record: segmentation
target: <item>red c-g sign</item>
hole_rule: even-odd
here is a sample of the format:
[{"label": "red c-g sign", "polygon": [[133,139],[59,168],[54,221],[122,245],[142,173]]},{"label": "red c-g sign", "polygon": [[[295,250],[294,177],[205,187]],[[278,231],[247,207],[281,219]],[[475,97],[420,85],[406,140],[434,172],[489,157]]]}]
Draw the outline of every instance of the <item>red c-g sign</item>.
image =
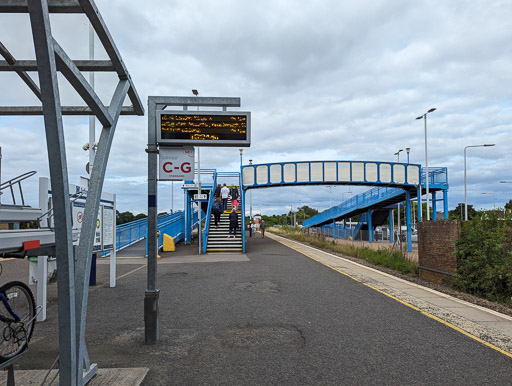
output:
[{"label": "red c-g sign", "polygon": [[180,167],[173,167],[173,166],[172,162],[165,162],[163,165],[163,170],[167,173],[172,173],[176,168],[176,170],[179,169],[184,173],[190,173],[191,171],[191,165],[189,162],[185,162],[180,165]]}]

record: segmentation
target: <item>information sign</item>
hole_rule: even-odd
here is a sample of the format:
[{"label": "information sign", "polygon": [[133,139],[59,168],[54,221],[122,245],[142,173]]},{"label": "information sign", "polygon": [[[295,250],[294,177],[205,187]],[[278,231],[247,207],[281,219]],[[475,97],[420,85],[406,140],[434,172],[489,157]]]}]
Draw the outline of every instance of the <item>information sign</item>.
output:
[{"label": "information sign", "polygon": [[159,180],[171,181],[194,180],[194,147],[160,147],[159,152]]},{"label": "information sign", "polygon": [[102,241],[103,243],[102,235],[103,237],[102,230],[102,225],[103,219],[102,210],[103,206],[100,206],[98,210],[98,214],[95,231],[94,239],[93,252],[97,252],[102,250]]},{"label": "information sign", "polygon": [[161,145],[184,145],[207,146],[229,146],[246,147],[250,146],[250,112],[206,111],[199,111],[195,112],[185,111],[164,111],[158,111],[157,127],[158,143]]},{"label": "information sign", "polygon": [[207,194],[194,194],[193,197],[193,199],[197,201],[200,200],[206,200],[208,199]]},{"label": "information sign", "polygon": [[114,246],[114,206],[103,206],[103,221],[102,225],[103,231],[103,251],[108,250],[112,250]]}]

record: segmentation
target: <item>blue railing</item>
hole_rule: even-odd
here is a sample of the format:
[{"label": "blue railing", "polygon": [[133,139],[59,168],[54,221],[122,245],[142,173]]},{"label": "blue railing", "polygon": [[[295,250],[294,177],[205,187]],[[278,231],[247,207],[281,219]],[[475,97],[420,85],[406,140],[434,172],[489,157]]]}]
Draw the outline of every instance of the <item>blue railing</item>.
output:
[{"label": "blue railing", "polygon": [[214,195],[215,189],[217,185],[217,173],[216,170],[213,174],[213,178],[212,189],[210,192],[210,194],[208,202],[208,206],[206,216],[205,227],[203,233],[203,253],[206,253],[208,240],[208,235],[210,223],[211,213],[212,206],[214,201]]},{"label": "blue railing", "polygon": [[240,177],[240,173],[236,172],[216,172],[216,170],[213,174],[213,185],[211,193],[208,202],[208,207],[206,215],[205,227],[203,231],[203,242],[202,249],[205,254],[207,250],[208,237],[211,215],[211,211],[214,200],[214,192],[217,185],[217,179],[220,178],[226,179],[237,178],[241,183]]},{"label": "blue railing", "polygon": [[[170,216],[164,220],[158,222],[157,228],[160,233],[158,239],[158,248],[160,249],[163,245],[163,241],[164,233],[172,237],[173,237],[175,244],[185,238],[185,217],[184,212],[180,211],[176,216]],[[195,211],[193,217],[193,225],[192,230],[198,226],[198,211]]]},{"label": "blue railing", "polygon": [[[146,238],[147,232],[147,217],[142,219],[136,220],[131,222],[119,225],[116,228],[116,248],[118,251],[130,246],[141,240]],[[166,214],[158,216],[158,224],[166,221],[170,218],[178,216],[183,216],[183,212],[179,211],[172,214]]]},{"label": "blue railing", "polygon": [[337,206],[329,209],[303,222],[304,227],[315,226],[327,222],[353,212],[358,209],[362,209],[370,206],[390,198],[404,194],[404,190],[399,188],[385,187],[376,187],[351,198]]},{"label": "blue railing", "polygon": [[[447,168],[445,167],[429,167],[429,185],[446,185],[447,188],[448,183]],[[424,167],[422,167],[421,172],[421,184],[425,186],[425,179],[426,171]]]}]

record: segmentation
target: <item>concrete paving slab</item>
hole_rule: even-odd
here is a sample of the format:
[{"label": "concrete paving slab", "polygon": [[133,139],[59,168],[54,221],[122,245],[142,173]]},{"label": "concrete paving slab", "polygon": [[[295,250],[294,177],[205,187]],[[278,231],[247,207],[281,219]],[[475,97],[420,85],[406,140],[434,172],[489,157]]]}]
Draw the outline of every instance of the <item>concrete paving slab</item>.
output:
[{"label": "concrete paving slab", "polygon": [[214,254],[192,255],[176,257],[169,257],[158,260],[158,264],[177,264],[200,263],[230,262],[245,262],[249,260],[246,254]]},{"label": "concrete paving slab", "polygon": [[482,322],[482,325],[500,332],[507,335],[512,336],[512,325],[509,323],[501,321],[497,322],[493,322],[485,321],[486,322]]},{"label": "concrete paving slab", "polygon": [[476,322],[492,322],[505,321],[504,319],[486,312],[482,312],[481,310],[475,309],[471,307],[455,307],[445,306],[444,308],[449,311],[452,312]]},{"label": "concrete paving slab", "polygon": [[[103,386],[107,385],[128,386],[140,386],[150,369],[144,367],[142,368],[100,368],[97,375],[88,383],[88,386]],[[15,384],[23,386],[40,386],[47,373],[47,370],[15,370]],[[5,385],[7,382],[7,372],[5,371],[0,373],[0,384]],[[47,378],[47,382],[51,381],[57,374],[57,370],[53,370]],[[58,377],[54,382],[54,384],[58,384]]]},{"label": "concrete paving slab", "polygon": [[[221,254],[218,253],[214,254],[190,255],[171,257],[162,257],[157,260],[157,264],[175,264],[198,263],[230,262],[236,262],[249,261],[249,260],[246,254],[236,253],[229,253]],[[143,265],[147,263],[147,258],[137,258],[133,257],[129,258],[125,258],[117,259],[116,264],[126,265],[127,264],[136,264]],[[110,264],[110,259],[97,260],[97,264]]]}]

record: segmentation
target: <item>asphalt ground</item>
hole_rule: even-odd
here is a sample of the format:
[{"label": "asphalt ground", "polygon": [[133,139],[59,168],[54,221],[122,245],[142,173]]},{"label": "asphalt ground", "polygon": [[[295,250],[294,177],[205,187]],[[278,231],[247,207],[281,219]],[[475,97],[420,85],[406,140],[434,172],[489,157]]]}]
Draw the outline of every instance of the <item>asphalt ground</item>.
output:
[{"label": "asphalt ground", "polygon": [[[101,368],[150,368],[142,385],[316,385],[320,384],[411,385],[430,385],[445,384],[460,385],[511,384],[512,366],[511,358],[355,280],[269,238],[262,239],[258,236],[248,239],[246,255],[197,255],[197,245],[179,245],[176,252],[163,254],[158,263],[158,278],[160,318],[160,339],[156,345],[144,346],[143,302],[146,282],[146,271],[143,259],[120,259],[117,268],[117,288],[108,288],[108,261],[98,263],[98,285],[90,289],[86,338],[90,359]],[[29,350],[15,369],[48,369],[58,354],[58,334],[56,284],[49,286],[48,320],[37,324]],[[19,278],[27,265],[26,261],[11,260],[3,262],[2,282]]]}]

